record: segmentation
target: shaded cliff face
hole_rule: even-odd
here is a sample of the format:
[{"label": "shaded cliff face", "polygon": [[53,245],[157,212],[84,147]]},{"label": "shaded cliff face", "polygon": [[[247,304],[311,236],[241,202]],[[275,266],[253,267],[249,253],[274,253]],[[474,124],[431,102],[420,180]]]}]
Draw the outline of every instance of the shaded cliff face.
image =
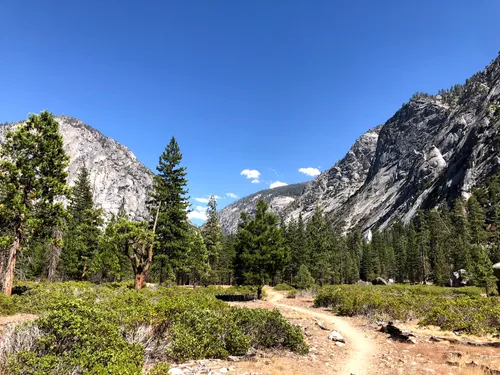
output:
[{"label": "shaded cliff face", "polygon": [[498,146],[500,122],[498,107],[500,96],[500,57],[495,60],[483,71],[475,75],[464,85],[443,95],[415,98],[401,108],[381,129],[375,155],[366,180],[362,187],[335,213],[336,217],[345,220],[350,227],[358,225],[365,229],[378,225],[385,228],[393,219],[400,218],[405,222],[409,222],[419,208],[429,209],[445,201],[451,202],[460,195],[468,197],[472,188],[499,167]]},{"label": "shaded cliff face", "polygon": [[[430,209],[444,202],[451,202],[458,196],[468,197],[473,187],[500,167],[500,55],[482,72],[477,73],[463,85],[459,85],[436,96],[418,95],[413,98],[399,110],[383,125],[370,130],[358,139],[347,154],[331,168],[307,184],[302,194],[297,195],[287,206],[276,212],[288,220],[302,213],[306,222],[318,204],[333,222],[343,223],[347,229],[357,226],[365,230],[378,226],[385,228],[394,218],[409,222],[419,208]],[[239,202],[235,202],[230,213],[224,212],[225,222],[234,222],[234,218],[229,219],[230,214],[239,217]],[[235,229],[235,225],[231,225],[226,231]],[[247,200],[246,210],[251,209]]]},{"label": "shaded cliff face", "polygon": [[[64,140],[64,148],[70,158],[68,184],[73,186],[80,168],[85,165],[89,171],[93,192],[94,202],[108,214],[117,214],[123,198],[125,205],[125,209],[131,219],[136,220],[145,220],[149,217],[145,203],[148,195],[148,191],[152,184],[152,172],[136,159],[135,155],[126,147],[112,139],[103,135],[95,129],[74,118],[65,116],[57,116],[56,119],[60,126],[60,132]],[[0,142],[2,142],[6,131],[18,124],[8,124],[0,127]]]}]

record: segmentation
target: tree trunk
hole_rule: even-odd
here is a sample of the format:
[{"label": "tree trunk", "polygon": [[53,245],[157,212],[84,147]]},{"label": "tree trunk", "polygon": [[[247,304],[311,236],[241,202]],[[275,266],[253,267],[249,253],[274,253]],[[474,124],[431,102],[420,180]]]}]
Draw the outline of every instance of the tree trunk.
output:
[{"label": "tree trunk", "polygon": [[135,290],[139,290],[143,288],[144,284],[145,277],[144,273],[137,273],[135,276],[134,288]]},{"label": "tree trunk", "polygon": [[17,255],[20,248],[20,236],[16,235],[13,243],[9,251],[7,266],[5,270],[4,275],[2,275],[2,291],[6,296],[10,296],[12,294],[12,290],[14,278],[14,272],[16,263]]},{"label": "tree trunk", "polygon": [[82,273],[81,280],[84,281],[85,281],[87,277],[86,278],[87,265],[88,264],[84,263],[83,271]]},{"label": "tree trunk", "polygon": [[257,298],[258,300],[262,299],[262,286],[258,286],[257,289]]},{"label": "tree trunk", "polygon": [[53,232],[53,237],[48,247],[48,281],[55,281],[57,268],[60,259],[61,251],[60,243],[62,238],[62,234],[60,228],[56,227]]}]

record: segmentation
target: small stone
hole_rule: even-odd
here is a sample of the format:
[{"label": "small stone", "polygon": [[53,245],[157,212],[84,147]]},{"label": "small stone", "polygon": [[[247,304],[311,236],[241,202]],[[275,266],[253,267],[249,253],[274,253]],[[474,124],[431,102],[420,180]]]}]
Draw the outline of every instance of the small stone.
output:
[{"label": "small stone", "polygon": [[220,368],[219,371],[219,373],[226,373],[230,371],[226,368]]},{"label": "small stone", "polygon": [[171,368],[168,372],[168,374],[173,375],[184,375],[184,371],[182,369],[178,368]]},{"label": "small stone", "polygon": [[332,341],[345,343],[345,341],[343,337],[338,330],[334,330],[333,331],[332,330],[328,336],[328,339],[332,340]]},{"label": "small stone", "polygon": [[323,330],[329,330],[325,324],[323,323],[325,322],[320,321],[316,321],[316,325],[318,326]]},{"label": "small stone", "polygon": [[228,356],[228,360],[233,362],[237,362],[241,359],[239,357],[235,356]]},{"label": "small stone", "polygon": [[335,345],[339,347],[344,347],[345,345],[345,343],[337,341],[336,343],[335,341]]}]

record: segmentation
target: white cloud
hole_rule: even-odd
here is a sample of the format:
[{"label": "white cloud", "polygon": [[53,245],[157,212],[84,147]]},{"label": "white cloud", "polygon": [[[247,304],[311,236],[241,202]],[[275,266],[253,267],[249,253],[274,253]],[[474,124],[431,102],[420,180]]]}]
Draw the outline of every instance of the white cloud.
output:
[{"label": "white cloud", "polygon": [[240,175],[242,175],[249,179],[257,179],[260,177],[261,173],[257,170],[254,170],[246,169],[242,171],[241,171]]},{"label": "white cloud", "polygon": [[251,181],[252,184],[256,184],[260,183],[260,180],[259,179],[255,179]]},{"label": "white cloud", "polygon": [[207,198],[195,198],[195,200],[201,203],[205,203],[205,204],[209,202],[209,199]]},{"label": "white cloud", "polygon": [[287,186],[289,184],[279,181],[277,181],[270,184],[270,189],[271,189],[283,186]]},{"label": "white cloud", "polygon": [[[207,204],[209,202],[210,198],[193,198],[197,201],[201,203],[203,203]],[[221,197],[217,195],[210,195],[213,196],[217,201],[217,199],[221,199]]]},{"label": "white cloud", "polygon": [[226,193],[227,196],[233,199],[237,199],[238,197],[239,196],[233,193]]},{"label": "white cloud", "polygon": [[204,221],[207,220],[207,214],[206,216],[207,207],[200,206],[196,206],[194,210],[188,213],[188,218],[192,220],[192,219],[196,219]]},{"label": "white cloud", "polygon": [[305,174],[309,176],[316,176],[321,174],[320,170],[316,168],[310,167],[306,168],[300,168],[298,171]]}]

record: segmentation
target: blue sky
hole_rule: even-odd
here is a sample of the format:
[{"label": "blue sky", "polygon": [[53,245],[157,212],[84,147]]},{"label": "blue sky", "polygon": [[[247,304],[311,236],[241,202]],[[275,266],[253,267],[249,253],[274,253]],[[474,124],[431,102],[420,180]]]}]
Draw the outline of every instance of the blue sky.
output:
[{"label": "blue sky", "polygon": [[[346,153],[356,138],[368,129],[384,122],[416,91],[433,92],[461,82],[490,62],[500,50],[500,0],[351,1],[261,0],[105,1],[27,0],[0,2],[0,122],[24,119],[28,113],[48,109],[54,113],[74,116],[127,146],[149,167],[154,169],[160,154],[172,135],[178,139],[188,171],[190,196],[194,208],[205,204],[194,199],[220,195],[219,208],[233,201],[227,194],[232,193],[240,197],[265,188],[276,182],[293,183],[312,179],[299,168],[327,169]],[[248,178],[240,173],[248,169]]]}]

